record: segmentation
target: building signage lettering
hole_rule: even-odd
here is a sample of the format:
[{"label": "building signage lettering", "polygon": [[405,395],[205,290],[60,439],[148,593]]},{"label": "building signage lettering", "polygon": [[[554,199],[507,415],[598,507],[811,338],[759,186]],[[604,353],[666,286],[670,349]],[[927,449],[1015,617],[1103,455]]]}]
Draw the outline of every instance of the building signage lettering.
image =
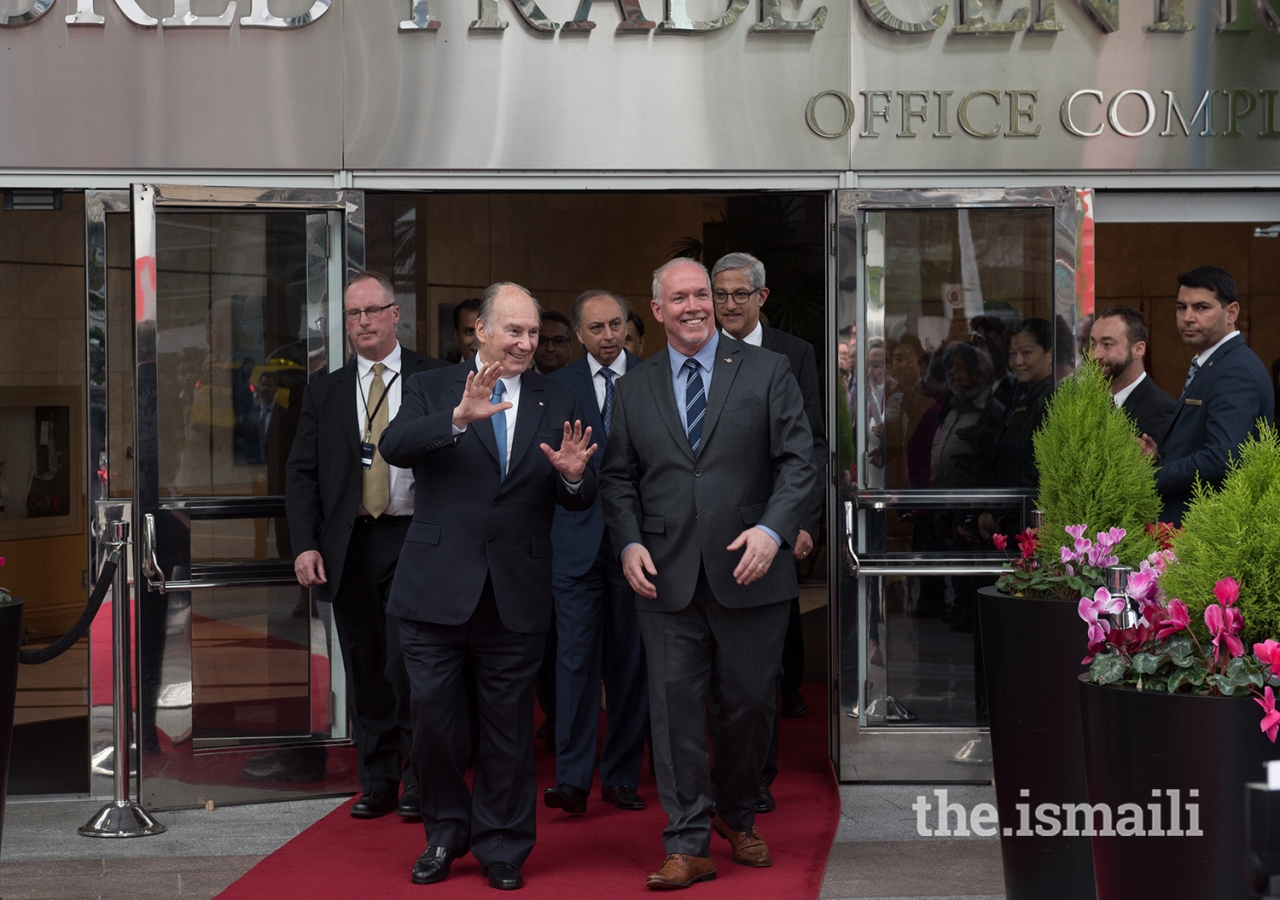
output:
[{"label": "building signage lettering", "polygon": [[[858,137],[872,139],[888,136],[910,139],[922,136],[944,140],[963,134],[976,139],[1040,137],[1043,125],[1037,90],[981,89],[961,94],[951,90],[859,91],[859,101],[838,90],[818,92],[808,103],[805,118],[811,130],[822,138],[839,138],[851,132],[859,116],[864,124]],[[1133,139],[1147,134],[1162,124],[1159,137],[1238,137],[1253,132],[1264,138],[1277,138],[1276,100],[1280,89],[1249,90],[1241,89],[1208,90],[1190,101],[1171,90],[1124,89],[1109,95],[1091,88],[1070,91],[1058,105],[1058,123],[1066,132],[1080,138],[1095,138],[1109,132]],[[819,115],[819,107],[835,106],[840,112],[825,127]]]},{"label": "building signage lettering", "polygon": [[[640,0],[615,0],[624,16],[617,33],[689,34],[718,31],[735,23],[754,1],[758,3],[759,18],[750,31],[761,33],[815,32],[821,30],[827,18],[827,7],[819,7],[808,20],[788,20],[782,13],[782,0],[725,0],[726,8],[722,15],[710,20],[692,19],[687,8],[688,0],[665,0],[666,18],[657,23],[645,17]],[[316,0],[306,13],[296,16],[277,16],[271,13],[268,0],[225,0],[220,14],[196,15],[192,10],[192,0],[173,0],[173,14],[159,19],[145,11],[136,0],[96,0],[100,3],[112,2],[131,23],[145,27],[232,27],[238,9],[248,5],[250,13],[237,19],[242,27],[302,28],[316,21],[330,11],[334,0]],[[573,20],[561,24],[548,18],[536,0],[508,0],[513,10],[531,29],[549,34],[561,28],[566,32],[588,32],[597,26],[590,18],[594,0],[580,0]],[[409,0],[409,18],[399,24],[400,31],[432,31],[440,28],[440,20],[430,12],[432,0]],[[510,24],[500,16],[500,0],[478,0],[478,18],[470,22],[470,32],[500,32]],[[26,25],[43,17],[54,6],[55,0],[31,0],[25,12],[0,16],[0,27]],[[95,0],[65,0],[75,11],[65,16],[67,24],[104,26],[106,18],[95,11]]]}]

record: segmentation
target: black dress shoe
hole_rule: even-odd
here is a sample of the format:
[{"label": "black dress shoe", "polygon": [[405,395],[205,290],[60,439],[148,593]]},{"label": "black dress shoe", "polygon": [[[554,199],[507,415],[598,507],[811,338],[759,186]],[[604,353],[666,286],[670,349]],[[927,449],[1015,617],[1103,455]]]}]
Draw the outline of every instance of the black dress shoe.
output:
[{"label": "black dress shoe", "polygon": [[488,879],[489,887],[501,890],[515,890],[523,887],[523,876],[515,865],[502,861],[494,861],[483,868],[482,872]]},{"label": "black dress shoe", "polygon": [[613,787],[603,787],[602,792],[602,800],[611,803],[623,810],[642,810],[646,807],[643,800],[638,794],[635,788],[627,785],[621,785]]},{"label": "black dress shoe", "polygon": [[395,793],[380,789],[375,789],[364,793],[351,809],[350,816],[358,818],[377,818],[385,815],[396,809],[397,799]]},{"label": "black dress shoe", "polygon": [[546,789],[544,793],[544,803],[547,807],[562,809],[567,813],[574,814],[580,814],[585,813],[588,794],[575,786],[561,782],[554,787]]},{"label": "black dress shoe", "polygon": [[453,860],[461,854],[447,848],[429,846],[415,863],[412,873],[412,882],[416,884],[431,884],[445,880],[449,873]]},{"label": "black dress shoe", "polygon": [[759,782],[758,793],[754,808],[757,813],[767,813],[776,810],[776,802],[771,793],[769,786],[763,782]]},{"label": "black dress shoe", "polygon": [[421,819],[420,794],[417,786],[411,786],[404,789],[396,809],[396,814],[402,818],[416,820]]},{"label": "black dress shoe", "polygon": [[784,696],[782,704],[782,713],[784,717],[794,718],[803,716],[807,711],[807,705],[803,697],[798,691]]}]

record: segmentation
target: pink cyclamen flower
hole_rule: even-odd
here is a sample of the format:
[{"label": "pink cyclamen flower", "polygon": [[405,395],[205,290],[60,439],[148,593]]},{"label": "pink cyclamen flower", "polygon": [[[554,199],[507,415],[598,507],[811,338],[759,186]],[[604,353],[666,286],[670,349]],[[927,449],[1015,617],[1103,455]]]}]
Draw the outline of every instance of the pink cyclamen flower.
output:
[{"label": "pink cyclamen flower", "polygon": [[1272,674],[1280,675],[1280,642],[1268,639],[1262,643],[1255,644],[1253,648],[1255,654],[1263,664],[1269,666]]},{"label": "pink cyclamen flower", "polygon": [[1060,553],[1062,563],[1067,564],[1076,560],[1077,556],[1068,546],[1062,546]]},{"label": "pink cyclamen flower", "polygon": [[1065,526],[1065,532],[1074,539],[1078,540],[1082,538],[1087,526],[1084,524]]},{"label": "pink cyclamen flower", "polygon": [[1271,742],[1275,743],[1280,726],[1280,711],[1276,710],[1274,693],[1271,687],[1267,686],[1264,691],[1264,699],[1254,699],[1264,710],[1264,716],[1260,724],[1260,730],[1266,733]]},{"label": "pink cyclamen flower", "polygon": [[1122,597],[1113,597],[1105,587],[1099,587],[1092,598],[1082,597],[1078,605],[1078,612],[1081,618],[1089,624],[1088,635],[1091,642],[1102,642],[1110,631],[1110,622],[1099,617],[1105,614],[1117,614],[1124,608],[1124,601]]},{"label": "pink cyclamen flower", "polygon": [[[1123,540],[1126,535],[1126,530],[1117,526],[1109,529],[1107,533],[1111,546],[1117,545]],[[1098,537],[1101,538],[1101,533]]]},{"label": "pink cyclamen flower", "polygon": [[1243,625],[1243,620],[1237,609],[1226,609],[1216,604],[1206,607],[1204,617],[1206,626],[1213,637],[1214,655],[1215,662],[1219,659],[1221,644],[1226,643],[1228,653],[1233,657],[1243,656],[1244,646],[1237,635]]},{"label": "pink cyclamen flower", "polygon": [[1238,599],[1239,595],[1239,586],[1235,579],[1231,577],[1227,577],[1218,581],[1215,585],[1214,590],[1214,594],[1216,598],[1223,606],[1228,607],[1232,606]]},{"label": "pink cyclamen flower", "polygon": [[1104,568],[1118,564],[1118,560],[1116,556],[1110,553],[1111,548],[1101,543],[1098,543],[1088,550],[1088,559],[1089,565],[1095,568]]},{"label": "pink cyclamen flower", "polygon": [[1158,585],[1159,573],[1150,567],[1144,562],[1143,566],[1129,576],[1127,590],[1130,596],[1145,605],[1154,600],[1158,591]]},{"label": "pink cyclamen flower", "polygon": [[992,537],[993,544],[997,550],[1004,551],[1007,546],[1007,537],[1002,534],[994,534]]},{"label": "pink cyclamen flower", "polygon": [[1160,625],[1157,631],[1157,638],[1162,640],[1187,627],[1190,621],[1189,611],[1185,604],[1180,599],[1172,599],[1168,606],[1168,619]]}]

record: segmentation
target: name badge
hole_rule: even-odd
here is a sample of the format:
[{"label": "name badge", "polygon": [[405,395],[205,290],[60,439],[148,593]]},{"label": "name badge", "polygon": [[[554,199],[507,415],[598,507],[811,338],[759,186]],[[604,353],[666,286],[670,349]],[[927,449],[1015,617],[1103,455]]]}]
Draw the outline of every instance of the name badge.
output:
[{"label": "name badge", "polygon": [[1195,406],[1197,407],[1202,406],[1203,401],[1200,399],[1193,399],[1188,398],[1184,402],[1186,406]]},{"label": "name badge", "polygon": [[361,442],[361,465],[366,470],[371,468],[376,450],[376,445],[369,442]]}]

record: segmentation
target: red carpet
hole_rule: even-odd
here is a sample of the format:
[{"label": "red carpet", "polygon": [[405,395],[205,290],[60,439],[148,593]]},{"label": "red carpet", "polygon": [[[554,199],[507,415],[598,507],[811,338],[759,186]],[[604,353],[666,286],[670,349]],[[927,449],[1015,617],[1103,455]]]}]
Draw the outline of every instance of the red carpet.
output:
[{"label": "red carpet", "polygon": [[[348,802],[306,830],[218,895],[221,900],[256,900],[281,897],[305,897],[309,900],[349,900],[366,897],[444,900],[495,896],[481,877],[478,863],[469,855],[456,862],[447,881],[426,887],[410,883],[413,862],[426,846],[421,823],[404,823],[393,815],[370,821],[351,819]],[[680,895],[701,900],[794,900],[817,897],[839,817],[839,794],[827,753],[826,688],[807,687],[808,715],[798,719],[783,719],[778,778],[773,788],[778,811],[757,817],[757,825],[771,850],[774,866],[761,870],[733,864],[726,841],[712,834],[712,854],[718,871],[717,880],[696,885]],[[538,759],[538,842],[524,868],[525,888],[517,895],[525,900],[659,896],[643,887],[646,874],[659,866],[664,857],[661,835],[665,822],[652,777],[645,775],[638,789],[648,808],[642,812],[624,812],[600,801],[596,782],[586,816],[570,817],[541,805],[541,791],[555,782],[552,755],[540,751]]]}]

